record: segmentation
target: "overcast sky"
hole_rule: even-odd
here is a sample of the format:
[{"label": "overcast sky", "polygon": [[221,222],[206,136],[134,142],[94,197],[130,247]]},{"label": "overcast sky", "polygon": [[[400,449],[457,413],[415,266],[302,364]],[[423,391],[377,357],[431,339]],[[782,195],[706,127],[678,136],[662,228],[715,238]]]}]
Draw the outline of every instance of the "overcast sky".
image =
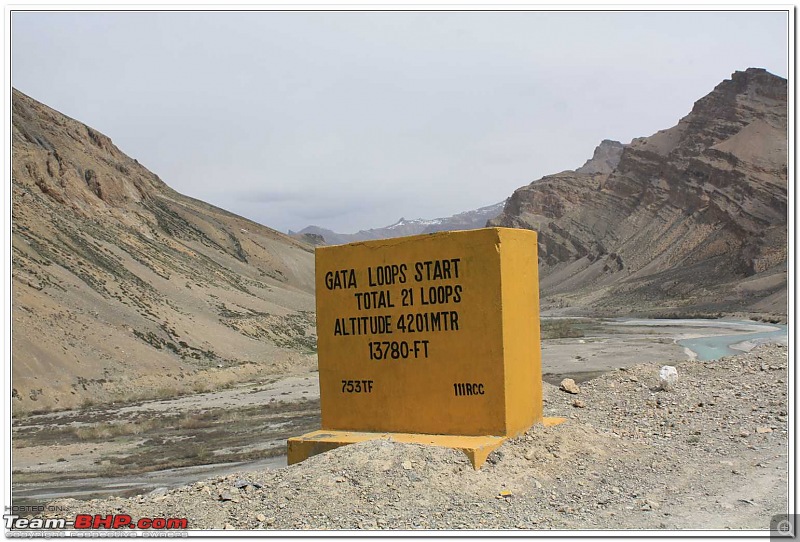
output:
[{"label": "overcast sky", "polygon": [[399,218],[440,217],[502,201],[517,188],[543,176],[582,165],[602,139],[630,140],[674,125],[698,100],[735,71],[758,66],[783,77],[788,77],[788,16],[786,12],[463,12],[31,13],[12,13],[12,85],[22,92],[108,135],[121,150],[137,160],[177,190],[283,231],[313,224],[346,233],[390,224]]}]

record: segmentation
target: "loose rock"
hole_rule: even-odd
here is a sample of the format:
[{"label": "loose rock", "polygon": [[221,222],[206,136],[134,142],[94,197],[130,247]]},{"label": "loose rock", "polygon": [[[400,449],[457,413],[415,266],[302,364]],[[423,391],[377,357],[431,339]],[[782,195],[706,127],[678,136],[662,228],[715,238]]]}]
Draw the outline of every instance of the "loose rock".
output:
[{"label": "loose rock", "polygon": [[677,369],[673,366],[664,365],[666,366],[661,367],[659,374],[660,385],[660,389],[664,391],[670,391],[674,389],[677,383],[678,377]]},{"label": "loose rock", "polygon": [[561,381],[559,389],[565,392],[572,394],[576,394],[580,393],[580,389],[573,379],[567,378]]}]

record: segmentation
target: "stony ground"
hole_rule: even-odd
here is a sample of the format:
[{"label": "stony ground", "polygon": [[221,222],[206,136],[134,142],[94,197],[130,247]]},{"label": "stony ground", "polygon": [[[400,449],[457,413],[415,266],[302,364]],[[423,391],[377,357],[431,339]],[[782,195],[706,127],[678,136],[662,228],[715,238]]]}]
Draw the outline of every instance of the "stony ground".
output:
[{"label": "stony ground", "polygon": [[66,508],[68,516],[80,513],[126,513],[139,517],[187,517],[191,529],[281,530],[434,529],[527,530],[576,529],[769,529],[770,516],[788,511],[787,348],[769,344],[742,355],[711,362],[678,363],[679,382],[671,392],[658,389],[660,364],[645,364],[611,372],[580,385],[579,394],[569,394],[545,383],[545,415],[568,417],[568,422],[549,428],[538,426],[498,448],[480,470],[474,471],[464,455],[453,450],[377,441],[344,447],[286,468],[219,477],[174,490],[158,490],[146,496],[87,501],[63,500],[52,503]]}]

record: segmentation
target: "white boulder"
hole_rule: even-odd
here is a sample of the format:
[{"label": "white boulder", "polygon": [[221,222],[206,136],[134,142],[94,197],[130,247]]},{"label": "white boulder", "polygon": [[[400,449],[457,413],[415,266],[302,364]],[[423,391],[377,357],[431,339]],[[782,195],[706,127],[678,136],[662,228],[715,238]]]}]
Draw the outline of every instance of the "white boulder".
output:
[{"label": "white boulder", "polygon": [[677,383],[678,377],[677,369],[673,366],[663,366],[660,370],[659,374],[661,389],[665,391],[669,391],[673,389]]}]

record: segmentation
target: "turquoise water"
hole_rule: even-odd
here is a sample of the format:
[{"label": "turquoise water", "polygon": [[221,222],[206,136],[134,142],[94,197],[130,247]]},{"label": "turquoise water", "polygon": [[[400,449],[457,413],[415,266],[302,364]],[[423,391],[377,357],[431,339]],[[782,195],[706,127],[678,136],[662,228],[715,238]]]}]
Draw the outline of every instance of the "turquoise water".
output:
[{"label": "turquoise water", "polygon": [[697,354],[697,359],[703,361],[715,360],[725,356],[737,355],[742,353],[742,351],[730,348],[730,346],[744,341],[766,342],[779,339],[786,336],[788,332],[788,326],[779,324],[768,324],[772,326],[780,329],[768,332],[757,332],[687,339],[678,341],[679,345],[689,349]]}]

